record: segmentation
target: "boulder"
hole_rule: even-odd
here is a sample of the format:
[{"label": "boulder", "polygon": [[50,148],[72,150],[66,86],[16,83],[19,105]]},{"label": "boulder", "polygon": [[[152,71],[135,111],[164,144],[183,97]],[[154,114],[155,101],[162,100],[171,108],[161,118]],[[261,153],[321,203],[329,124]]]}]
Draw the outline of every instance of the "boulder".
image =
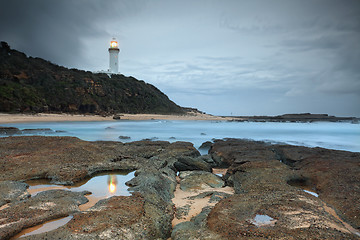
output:
[{"label": "boulder", "polygon": [[1,127],[0,125],[0,135],[10,135],[21,134],[21,132],[18,128],[12,127]]},{"label": "boulder", "polygon": [[211,168],[212,167],[216,167],[219,165],[212,159],[211,155],[207,154],[208,155],[203,155],[198,157],[198,159],[202,160],[209,164]]},{"label": "boulder", "polygon": [[213,143],[211,141],[207,141],[203,143],[202,144],[199,148],[200,149],[210,149],[210,147],[211,147]]},{"label": "boulder", "polygon": [[126,140],[128,140],[132,138],[128,136],[127,136],[119,136],[119,139]]},{"label": "boulder", "polygon": [[214,174],[208,172],[202,171],[183,171],[185,172],[181,172],[179,176],[181,180],[180,185],[180,189],[184,191],[200,190],[210,188],[220,188],[224,186],[225,184],[223,180],[221,178]]},{"label": "boulder", "polygon": [[184,157],[180,157],[177,162],[174,163],[174,167],[179,171],[204,170],[202,171],[212,172],[212,170],[209,164],[200,158]]},{"label": "boulder", "polygon": [[26,190],[28,185],[25,183],[17,181],[4,181],[0,182],[0,207],[5,204],[8,203],[15,201],[20,201],[25,199],[29,197],[30,196]]}]

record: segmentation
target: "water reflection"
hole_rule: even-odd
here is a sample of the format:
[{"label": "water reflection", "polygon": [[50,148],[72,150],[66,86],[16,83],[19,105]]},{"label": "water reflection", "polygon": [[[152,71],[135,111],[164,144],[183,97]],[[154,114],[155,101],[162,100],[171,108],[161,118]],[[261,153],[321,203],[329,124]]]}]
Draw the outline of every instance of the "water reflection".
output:
[{"label": "water reflection", "polygon": [[115,171],[111,172],[105,172],[97,174],[90,178],[80,182],[76,183],[75,185],[69,186],[58,185],[50,184],[50,180],[46,179],[38,180],[32,180],[25,182],[30,185],[28,192],[33,196],[40,192],[52,189],[63,189],[80,192],[81,191],[90,191],[92,197],[100,198],[104,198],[112,196],[127,196],[131,195],[125,183],[134,177],[134,171],[131,172],[127,171]]},{"label": "water reflection", "polygon": [[107,183],[108,181],[109,191],[112,195],[113,194],[116,192],[117,180],[117,179],[116,175],[114,175],[110,174],[109,176],[108,174],[108,179]]},{"label": "water reflection", "polygon": [[[45,179],[31,180],[26,182],[29,184],[28,192],[33,196],[40,192],[56,189],[60,189],[74,191],[89,191],[92,193],[85,196],[90,201],[78,207],[81,211],[85,211],[96,204],[99,200],[114,196],[127,196],[131,195],[125,183],[134,177],[135,171],[113,171],[111,172],[105,172],[97,174],[94,176],[83,181],[79,182],[72,186],[67,186],[50,184],[50,179]],[[71,220],[72,216],[69,217],[53,220],[32,228],[26,229],[12,238],[10,239],[15,239],[26,236],[46,232],[57,228],[64,225]]]}]

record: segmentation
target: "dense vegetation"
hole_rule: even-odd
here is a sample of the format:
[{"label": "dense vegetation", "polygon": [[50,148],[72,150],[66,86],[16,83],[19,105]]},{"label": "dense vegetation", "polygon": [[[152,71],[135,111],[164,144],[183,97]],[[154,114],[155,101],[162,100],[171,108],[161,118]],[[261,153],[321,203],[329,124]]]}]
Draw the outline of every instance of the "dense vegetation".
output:
[{"label": "dense vegetation", "polygon": [[53,64],[51,62],[38,58],[27,57],[24,53],[11,49],[6,42],[1,42],[0,51],[0,112],[53,112],[82,113],[104,114],[121,113],[161,113],[165,114],[182,113],[186,110],[168,99],[166,95],[152,85],[136,79],[119,74],[113,75],[110,78],[107,74],[101,73],[95,74],[91,72],[74,69],[68,69],[64,67]]}]

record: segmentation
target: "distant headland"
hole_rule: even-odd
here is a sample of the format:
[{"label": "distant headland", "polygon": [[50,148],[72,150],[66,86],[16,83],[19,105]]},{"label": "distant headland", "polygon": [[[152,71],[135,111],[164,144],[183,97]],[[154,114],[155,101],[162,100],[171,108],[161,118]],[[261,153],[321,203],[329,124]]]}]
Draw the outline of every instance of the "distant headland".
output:
[{"label": "distant headland", "polygon": [[240,121],[262,122],[316,122],[321,121],[334,122],[349,121],[354,123],[358,123],[360,119],[355,117],[339,117],[333,116],[326,114],[318,114],[304,113],[300,113],[298,114],[286,114],[275,116],[240,116],[232,117],[233,121],[237,121],[242,122]]},{"label": "distant headland", "polygon": [[[245,121],[258,122],[303,122],[326,121],[334,122],[341,121],[359,122],[359,118],[330,116],[326,114],[312,114],[308,113],[292,114],[287,114],[276,116],[215,116],[207,114],[195,108],[188,108],[182,107],[173,102],[162,92],[154,86],[133,77],[127,77],[121,74],[94,73],[87,71],[62,67],[40,58],[28,57],[23,53],[13,49],[5,42],[1,42],[0,47],[0,113],[22,114],[17,116],[4,115],[0,116],[0,122],[38,121],[81,121],[82,119],[100,121],[105,118],[110,119],[115,115],[117,119],[143,120],[150,119],[201,120]],[[43,114],[27,117],[23,114]],[[86,118],[82,117],[85,113]]]},{"label": "distant headland", "polygon": [[106,73],[94,73],[87,71],[62,67],[40,58],[28,57],[23,53],[13,49],[5,42],[1,42],[0,49],[0,112],[11,113],[57,113],[90,114],[109,115],[117,113],[134,113],[169,114],[184,114],[191,109],[180,107],[172,101],[162,92],[154,86],[132,77],[127,77],[121,74],[112,74],[110,78]]}]

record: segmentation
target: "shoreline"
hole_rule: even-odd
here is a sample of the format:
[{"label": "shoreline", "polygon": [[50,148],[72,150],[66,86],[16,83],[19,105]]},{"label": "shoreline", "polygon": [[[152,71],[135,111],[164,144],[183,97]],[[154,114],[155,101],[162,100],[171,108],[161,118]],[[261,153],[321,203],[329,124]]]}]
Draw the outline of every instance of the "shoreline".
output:
[{"label": "shoreline", "polygon": [[[91,122],[102,121],[108,121],[131,120],[135,121],[154,120],[163,120],[198,121],[196,120],[205,121],[224,121],[247,122],[289,122],[301,123],[324,122],[348,122],[356,124],[360,124],[360,118],[352,117],[344,117],[324,116],[316,114],[311,115],[305,114],[298,114],[298,116],[292,116],[288,117],[287,115],[272,117],[262,116],[264,117],[252,116],[219,116],[192,112],[180,115],[164,114],[117,114],[109,116],[92,115],[84,114],[70,114],[66,113],[58,114],[48,113],[26,114],[22,114],[18,113],[14,114],[4,113],[0,113],[0,124],[18,123],[37,122],[61,122],[72,121],[76,122],[87,121]],[[120,116],[120,119],[113,119],[113,116]]]},{"label": "shoreline", "polygon": [[[5,123],[13,123],[36,122],[54,122],[77,121],[119,121],[113,119],[113,116],[108,116],[104,117],[99,115],[82,115],[60,114],[47,114],[43,113],[33,114],[14,114],[0,113],[0,124]],[[234,118],[227,117],[215,116],[207,114],[191,113],[192,114],[180,115],[151,114],[118,114],[121,116],[121,120],[133,120],[137,121],[146,120],[204,120],[211,121],[209,120],[218,121],[224,121],[231,120]]]}]

